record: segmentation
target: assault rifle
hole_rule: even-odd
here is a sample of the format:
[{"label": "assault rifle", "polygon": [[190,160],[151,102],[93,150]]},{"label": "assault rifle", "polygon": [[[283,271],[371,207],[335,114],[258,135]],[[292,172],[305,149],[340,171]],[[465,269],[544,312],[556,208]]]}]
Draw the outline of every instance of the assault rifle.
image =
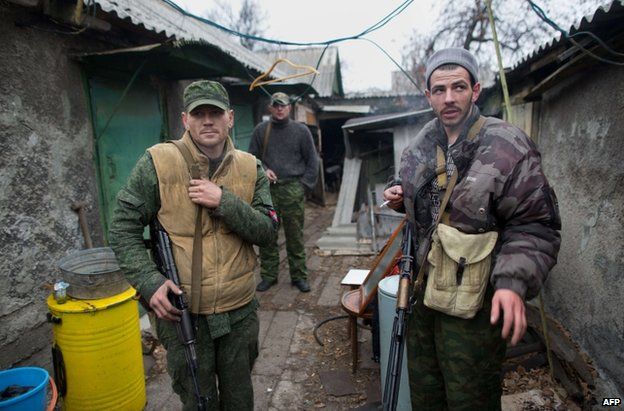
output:
[{"label": "assault rifle", "polygon": [[383,411],[395,411],[397,406],[400,383],[401,370],[407,330],[407,322],[409,314],[411,314],[412,268],[413,259],[412,252],[412,241],[413,234],[410,222],[406,222],[404,229],[402,255],[400,263],[401,267],[397,297],[396,314],[394,320],[384,386],[383,405]]},{"label": "assault rifle", "polygon": [[[181,319],[176,324],[179,340],[184,346],[186,359],[191,378],[193,382],[197,405],[199,411],[204,411],[206,408],[208,397],[201,396],[197,378],[198,361],[195,346],[195,338],[191,314],[189,310],[187,300],[185,294],[177,295],[171,292],[168,297],[172,303],[177,309],[181,311]],[[163,275],[173,282],[176,286],[180,287],[180,281],[176,265],[173,257],[170,238],[165,230],[156,218],[150,227],[153,244],[153,256],[156,264]]]}]

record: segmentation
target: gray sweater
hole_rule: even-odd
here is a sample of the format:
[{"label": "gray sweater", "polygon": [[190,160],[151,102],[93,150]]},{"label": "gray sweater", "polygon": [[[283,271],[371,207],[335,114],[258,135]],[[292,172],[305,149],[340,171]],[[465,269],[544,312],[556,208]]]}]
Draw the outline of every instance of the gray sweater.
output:
[{"label": "gray sweater", "polygon": [[[273,169],[280,181],[297,179],[308,188],[312,189],[315,185],[318,177],[319,161],[310,131],[304,124],[287,119],[279,122],[273,119],[261,123],[254,129],[248,152],[262,160],[265,169]],[[271,120],[272,128],[265,153],[263,159],[263,144],[266,128]]]}]

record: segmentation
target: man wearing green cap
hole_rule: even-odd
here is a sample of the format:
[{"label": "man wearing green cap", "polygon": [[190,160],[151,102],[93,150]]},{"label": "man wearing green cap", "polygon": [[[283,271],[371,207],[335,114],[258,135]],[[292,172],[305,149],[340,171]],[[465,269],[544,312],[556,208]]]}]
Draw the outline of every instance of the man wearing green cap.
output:
[{"label": "man wearing green cap", "polygon": [[[284,93],[279,92],[272,94],[269,108],[271,119],[255,127],[249,149],[250,153],[261,159],[271,184],[271,193],[275,207],[284,230],[291,283],[302,292],[309,292],[308,275],[303,237],[305,189],[312,190],[315,186],[318,175],[319,162],[310,131],[305,125],[291,120],[289,116],[291,109],[289,96]],[[257,286],[256,291],[265,291],[278,282],[279,251],[276,239],[271,245],[260,249],[262,281]]]},{"label": "man wearing green cap", "polygon": [[[208,398],[207,410],[229,409],[253,410],[251,370],[258,353],[258,337],[259,323],[256,310],[254,270],[256,258],[252,245],[264,246],[275,240],[278,221],[272,205],[267,176],[254,156],[235,149],[229,135],[234,119],[227,92],[220,83],[212,81],[196,81],[185,89],[182,119],[186,132],[176,144],[170,142],[154,145],[139,159],[126,184],[119,192],[110,232],[110,245],[115,251],[123,272],[157,316],[156,327],[159,339],[167,350],[167,365],[175,392],[179,394],[185,410],[198,409],[192,380],[188,371],[183,344],[179,342],[175,325],[181,314],[169,301],[168,294],[186,292],[189,296],[196,337],[198,364],[197,378],[201,395]],[[144,227],[154,220],[158,220],[169,234],[181,284],[180,289],[160,273],[145,251],[143,240]],[[195,231],[202,236],[195,239]]]}]

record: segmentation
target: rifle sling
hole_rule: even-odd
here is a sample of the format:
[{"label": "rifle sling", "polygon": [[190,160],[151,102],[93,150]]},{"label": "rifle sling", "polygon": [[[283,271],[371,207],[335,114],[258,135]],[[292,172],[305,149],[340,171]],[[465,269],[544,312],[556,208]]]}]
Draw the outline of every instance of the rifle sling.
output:
[{"label": "rifle sling", "polygon": [[[424,276],[427,264],[427,258],[431,245],[431,236],[442,218],[448,223],[449,218],[446,209],[449,200],[458,178],[458,173],[456,168],[450,178],[446,187],[445,193],[440,205],[438,216],[434,224],[428,233],[429,238],[427,239],[426,248],[422,262],[420,265],[416,280],[414,283],[414,290],[420,290],[423,284]],[[442,180],[446,184],[446,160],[443,152],[440,146],[437,146],[437,162],[436,169],[438,173],[438,183]],[[481,130],[486,120],[485,116],[480,116],[478,120],[472,125],[468,132],[466,139],[469,141],[473,140]],[[439,171],[443,167],[444,180],[440,178],[441,175]]]},{"label": "rifle sling", "polygon": [[[192,254],[191,283],[191,312],[196,314],[199,313],[199,308],[201,297],[201,291],[202,263],[203,258],[202,251],[202,224],[202,205],[196,204],[196,215]],[[180,140],[169,140],[168,142],[173,143],[179,150],[187,164],[192,179],[201,179],[199,164],[194,160],[190,151],[186,145]]]}]

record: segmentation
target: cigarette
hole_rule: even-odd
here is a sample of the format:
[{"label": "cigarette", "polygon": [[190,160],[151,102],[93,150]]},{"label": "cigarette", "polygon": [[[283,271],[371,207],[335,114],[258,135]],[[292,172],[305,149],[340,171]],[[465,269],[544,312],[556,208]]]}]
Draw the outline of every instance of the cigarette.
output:
[{"label": "cigarette", "polygon": [[387,200],[383,202],[380,206],[380,208],[386,207],[390,202],[390,200]]}]

